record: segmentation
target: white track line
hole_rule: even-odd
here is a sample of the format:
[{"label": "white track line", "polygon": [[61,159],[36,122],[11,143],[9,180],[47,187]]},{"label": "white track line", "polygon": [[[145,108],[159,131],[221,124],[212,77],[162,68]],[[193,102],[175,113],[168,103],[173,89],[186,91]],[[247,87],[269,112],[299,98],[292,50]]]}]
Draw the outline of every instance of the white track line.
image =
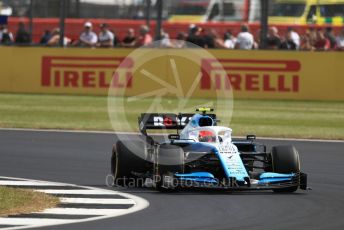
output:
[{"label": "white track line", "polygon": [[[106,131],[88,130],[76,130],[50,129],[39,129],[21,128],[0,128],[0,131],[20,131],[39,132],[48,132],[67,133],[86,133],[105,134],[115,134],[115,133],[114,131]],[[117,133],[122,134],[137,134],[137,132],[116,132]]]},{"label": "white track line", "polygon": [[[51,219],[46,218],[37,220],[37,218],[0,218],[0,225],[30,225],[28,226],[36,227],[37,225],[37,221],[39,221],[39,225],[44,226],[53,225],[64,224],[67,222],[72,222],[72,220]],[[0,228],[3,229],[8,229],[6,228]]]},{"label": "white track line", "polygon": [[[96,134],[105,134],[116,135],[114,134],[123,135],[140,135],[140,133],[138,132],[123,132],[107,131],[85,130],[78,130],[48,129],[40,129],[18,128],[0,128],[0,131],[18,131],[39,132],[45,132],[66,133],[75,133]],[[338,140],[320,139],[316,139],[294,138],[290,138],[268,137],[260,137],[260,136],[256,138],[258,139],[269,140],[277,140],[292,141],[313,142],[327,142],[344,143],[344,140]],[[155,133],[150,135],[155,136],[159,136],[164,135],[166,134],[160,133]],[[234,136],[233,138],[241,138],[245,139],[247,137],[245,136]]]},{"label": "white track line", "polygon": [[[257,140],[262,139],[260,140],[265,140],[282,141],[289,141],[306,142],[321,142],[338,143],[344,143],[344,140],[338,140],[320,139],[313,139],[295,138],[287,138],[269,137],[262,137],[258,136],[257,139]],[[232,137],[235,138],[242,138],[246,139],[246,137]]]},{"label": "white track line", "polygon": [[108,215],[119,214],[124,210],[120,209],[91,209],[93,210],[82,208],[50,208],[52,209],[47,209],[40,213],[49,214],[57,214],[76,215]]},{"label": "white track line", "polygon": [[59,186],[61,185],[57,183],[45,182],[28,181],[1,181],[0,179],[0,185],[17,186]]},{"label": "white track line", "polygon": [[[43,181],[33,180],[29,180],[21,178],[5,177],[0,177],[0,185],[21,186],[25,187],[26,185],[41,186],[53,186],[76,187],[81,189],[70,190],[64,189],[34,189],[37,191],[53,194],[75,194],[76,197],[79,194],[84,196],[87,195],[118,195],[124,198],[122,199],[108,198],[109,199],[87,198],[59,198],[62,204],[97,204],[101,205],[104,204],[104,209],[93,208],[64,208],[60,207],[47,209],[41,212],[35,212],[31,214],[43,214],[60,215],[60,219],[32,217],[27,216],[25,217],[13,217],[9,218],[3,217],[0,218],[0,225],[8,225],[11,227],[1,228],[1,230],[14,230],[64,224],[77,223],[91,221],[120,216],[139,211],[149,206],[149,204],[145,199],[129,194],[116,191],[92,187],[82,186],[71,184]],[[129,204],[133,207],[125,208],[106,208],[106,204]],[[64,215],[77,215],[75,216],[89,215],[94,217],[74,219],[68,219],[67,217],[63,219]],[[2,178],[7,180],[1,180]]]},{"label": "white track line", "polygon": [[110,191],[104,190],[106,191],[90,190],[72,190],[54,189],[38,189],[35,191],[44,192],[50,194],[72,194],[89,195],[116,195],[117,193],[117,191]]},{"label": "white track line", "polygon": [[89,198],[60,198],[60,201],[63,203],[75,203],[94,204],[135,204],[135,202],[133,200],[129,199],[107,199]]}]

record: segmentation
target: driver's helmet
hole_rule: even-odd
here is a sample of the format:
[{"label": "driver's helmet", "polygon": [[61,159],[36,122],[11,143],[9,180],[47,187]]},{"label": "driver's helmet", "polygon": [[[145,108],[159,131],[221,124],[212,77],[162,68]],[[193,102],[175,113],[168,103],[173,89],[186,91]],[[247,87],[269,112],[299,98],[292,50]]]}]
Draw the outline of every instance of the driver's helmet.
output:
[{"label": "driver's helmet", "polygon": [[208,131],[209,130],[205,131],[199,131],[199,141],[202,142],[216,142],[216,134],[212,131]]}]

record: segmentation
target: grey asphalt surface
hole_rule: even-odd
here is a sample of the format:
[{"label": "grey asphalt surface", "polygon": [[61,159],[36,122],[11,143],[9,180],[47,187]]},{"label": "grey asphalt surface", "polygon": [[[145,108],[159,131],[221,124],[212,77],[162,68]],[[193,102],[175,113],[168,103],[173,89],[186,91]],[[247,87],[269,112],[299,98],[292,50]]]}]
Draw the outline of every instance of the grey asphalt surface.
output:
[{"label": "grey asphalt surface", "polygon": [[[292,141],[261,140],[269,146],[283,144],[294,144],[300,153],[302,170],[309,174],[309,186],[314,189],[310,191],[299,191],[293,194],[274,194],[270,192],[234,192],[230,193],[218,192],[182,192],[170,194],[161,194],[149,189],[121,189],[122,192],[127,192],[144,198],[150,202],[150,206],[146,209],[136,213],[120,217],[91,222],[50,227],[39,229],[65,230],[112,229],[120,230],[137,229],[143,230],[168,229],[195,229],[199,230],[208,229],[343,229],[344,223],[344,165],[344,142],[339,143]],[[0,176],[19,177],[69,183],[88,186],[105,187],[105,177],[110,171],[110,154],[112,146],[116,139],[116,135],[108,134],[64,133],[21,131],[2,131],[0,133]]]}]

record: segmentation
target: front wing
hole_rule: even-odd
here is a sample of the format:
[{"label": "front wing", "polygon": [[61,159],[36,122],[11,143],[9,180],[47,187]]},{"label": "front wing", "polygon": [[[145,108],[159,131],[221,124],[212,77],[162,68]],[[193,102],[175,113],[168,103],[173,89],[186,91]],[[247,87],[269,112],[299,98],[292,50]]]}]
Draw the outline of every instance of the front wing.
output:
[{"label": "front wing", "polygon": [[163,187],[168,188],[201,188],[217,189],[232,190],[269,190],[282,188],[293,187],[297,186],[301,189],[306,190],[307,188],[307,174],[301,173],[285,174],[286,176],[278,178],[278,177],[267,179],[269,178],[264,178],[257,180],[248,179],[244,182],[238,181],[234,177],[227,179],[221,180],[221,181],[213,177],[212,174],[204,172],[197,172],[199,173],[183,174],[176,174],[172,176],[164,175],[163,183]]}]

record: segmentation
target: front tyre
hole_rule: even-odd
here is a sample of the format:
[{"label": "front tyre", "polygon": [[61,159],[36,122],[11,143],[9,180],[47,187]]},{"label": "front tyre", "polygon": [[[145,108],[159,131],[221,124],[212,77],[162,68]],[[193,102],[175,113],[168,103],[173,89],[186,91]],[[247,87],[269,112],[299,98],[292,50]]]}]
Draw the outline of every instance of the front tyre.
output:
[{"label": "front tyre", "polygon": [[[293,146],[274,146],[273,148],[272,146],[271,156],[273,172],[278,173],[283,173],[287,174],[294,173],[300,173],[300,164],[299,155],[295,147]],[[273,189],[274,192],[281,193],[290,193],[294,192],[298,189],[298,185],[296,186],[289,187],[283,188]]]}]

